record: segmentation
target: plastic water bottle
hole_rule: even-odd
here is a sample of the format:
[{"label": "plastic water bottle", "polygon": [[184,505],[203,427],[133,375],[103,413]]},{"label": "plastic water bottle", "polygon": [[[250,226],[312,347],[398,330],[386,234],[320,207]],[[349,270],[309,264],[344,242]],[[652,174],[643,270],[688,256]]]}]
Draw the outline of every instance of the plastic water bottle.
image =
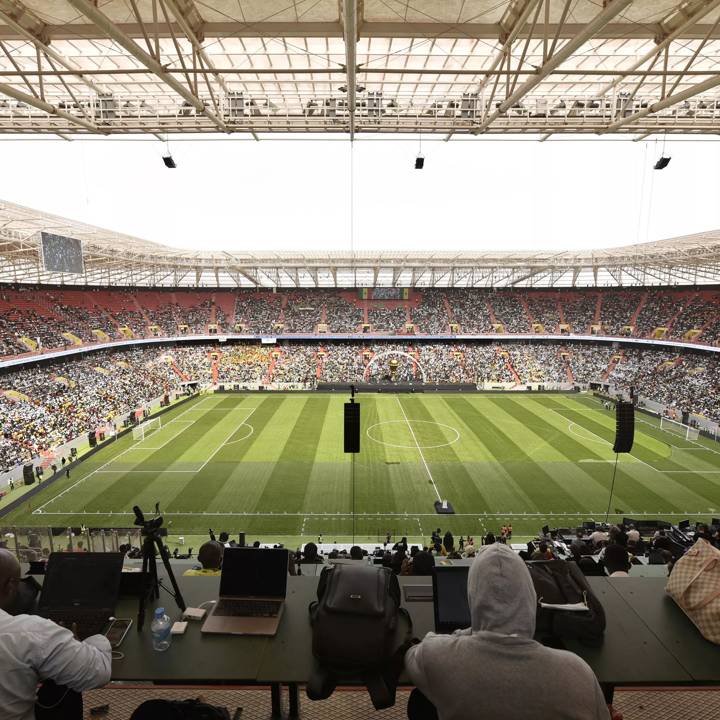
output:
[{"label": "plastic water bottle", "polygon": [[169,648],[171,641],[171,631],[172,623],[170,619],[165,613],[164,608],[160,607],[155,610],[153,622],[151,624],[153,649],[161,653]]}]

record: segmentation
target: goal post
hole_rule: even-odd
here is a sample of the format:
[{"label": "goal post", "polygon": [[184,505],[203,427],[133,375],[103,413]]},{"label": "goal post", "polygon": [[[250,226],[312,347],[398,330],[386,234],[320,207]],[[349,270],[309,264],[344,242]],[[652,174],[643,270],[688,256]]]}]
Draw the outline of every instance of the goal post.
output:
[{"label": "goal post", "polygon": [[134,440],[140,441],[144,440],[147,436],[156,432],[162,427],[161,418],[159,417],[155,417],[147,420],[133,428],[132,435]]},{"label": "goal post", "polygon": [[677,436],[683,437],[688,440],[693,441],[697,440],[699,436],[699,429],[671,419],[663,416],[660,422],[660,428],[665,431]]}]

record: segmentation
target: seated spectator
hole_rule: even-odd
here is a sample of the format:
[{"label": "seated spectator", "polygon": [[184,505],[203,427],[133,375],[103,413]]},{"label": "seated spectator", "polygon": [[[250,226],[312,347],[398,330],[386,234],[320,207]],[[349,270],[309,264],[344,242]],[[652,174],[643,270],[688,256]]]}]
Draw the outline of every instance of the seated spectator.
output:
[{"label": "seated spectator", "polygon": [[578,527],[576,530],[576,538],[571,542],[570,547],[571,552],[580,556],[584,554],[588,551],[588,545],[585,540],[585,533],[583,527]]},{"label": "seated spectator", "polygon": [[355,545],[350,548],[350,558],[354,560],[362,560],[364,556],[362,548],[356,545]]},{"label": "seated spectator", "polygon": [[222,561],[224,550],[224,545],[218,541],[210,540],[203,544],[200,548],[197,556],[200,563],[200,567],[195,567],[184,572],[184,576],[199,576],[203,575],[210,576],[219,576],[221,573]]},{"label": "seated spectator", "polygon": [[496,543],[496,539],[495,535],[491,532],[489,532],[483,539],[482,541],[483,545],[490,545]]},{"label": "seated spectator", "polygon": [[394,575],[400,575],[404,564],[407,558],[407,556],[404,550],[399,550],[392,554],[391,565]]},{"label": "seated spectator", "polygon": [[419,576],[428,576],[432,575],[434,566],[434,559],[432,555],[425,550],[423,550],[416,553],[413,559],[412,566],[412,575]]},{"label": "seated spectator", "polygon": [[591,541],[595,549],[602,547],[603,543],[608,542],[608,533],[598,529],[596,529],[591,535]]},{"label": "seated spectator", "polygon": [[664,529],[661,529],[656,532],[652,545],[653,549],[666,550],[672,553],[673,544],[670,538],[666,534]]},{"label": "seated spectator", "polygon": [[4,720],[31,720],[36,716],[34,711],[38,682],[50,680],[73,691],[78,692],[102,686],[109,682],[111,671],[111,646],[103,635],[95,635],[81,642],[74,638],[72,632],[47,619],[32,615],[10,615],[5,611],[12,606],[16,596],[21,575],[20,565],[14,555],[6,550],[0,550],[0,668],[0,706]]},{"label": "seated spectator", "polygon": [[624,546],[616,544],[609,544],[605,549],[603,561],[609,577],[628,577],[631,565],[629,559],[627,550]]},{"label": "seated spectator", "polygon": [[323,563],[323,559],[319,555],[317,545],[313,542],[309,542],[305,544],[302,556],[299,562],[301,564],[319,564]]},{"label": "seated spectator", "polygon": [[[495,720],[525,720],[529,717],[574,720],[607,720],[609,716],[600,686],[590,667],[575,654],[542,646],[534,640],[537,597],[528,571],[522,560],[505,544],[494,544],[480,549],[468,575],[468,595],[473,626],[450,635],[427,634],[422,642],[411,647],[405,655],[405,666],[409,676],[421,694],[415,693],[408,705],[408,717],[412,720],[440,717],[444,720]],[[529,713],[528,698],[532,698],[533,708]]]},{"label": "seated spectator", "polygon": [[407,552],[408,548],[407,537],[403,536],[400,541],[394,544],[392,548],[393,551],[404,550],[402,551]]},{"label": "seated spectator", "polygon": [[639,543],[640,539],[640,533],[636,528],[634,524],[629,524],[627,532],[628,541],[631,541],[635,543]]},{"label": "seated spectator", "polygon": [[547,542],[541,541],[539,544],[538,548],[534,551],[530,557],[530,560],[534,561],[538,561],[551,560],[555,557]]}]

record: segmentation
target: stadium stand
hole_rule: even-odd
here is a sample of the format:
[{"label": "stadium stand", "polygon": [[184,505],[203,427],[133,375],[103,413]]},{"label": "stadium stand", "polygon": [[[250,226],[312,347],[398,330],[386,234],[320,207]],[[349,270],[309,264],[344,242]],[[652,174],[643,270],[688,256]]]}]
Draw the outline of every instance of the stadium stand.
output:
[{"label": "stadium stand", "polygon": [[512,385],[543,384],[610,383],[626,394],[633,386],[653,401],[720,421],[720,361],[709,353],[676,351],[672,349],[627,347],[620,351],[608,345],[545,343],[513,343],[495,344],[423,342],[417,344],[344,342],[285,342],[264,346],[248,343],[223,345],[198,344],[97,351],[32,367],[8,368],[0,377],[0,406],[3,423],[0,445],[0,469],[9,469],[51,447],[106,424],[114,416],[125,413],[162,394],[181,389],[184,382],[251,385],[286,384],[312,388],[318,383],[423,382],[421,366],[427,383],[500,383]]},{"label": "stadium stand", "polygon": [[474,334],[603,335],[607,336],[666,339],[715,346],[720,336],[720,299],[717,291],[596,289],[555,291],[440,289],[413,290],[408,300],[376,301],[361,299],[356,291],[309,290],[276,292],[219,290],[209,291],[28,288],[4,286],[0,293],[0,352],[7,357],[71,346],[136,338],[206,335],[210,332],[274,335],[361,334],[368,330],[383,335],[404,335],[410,332],[419,336]]}]

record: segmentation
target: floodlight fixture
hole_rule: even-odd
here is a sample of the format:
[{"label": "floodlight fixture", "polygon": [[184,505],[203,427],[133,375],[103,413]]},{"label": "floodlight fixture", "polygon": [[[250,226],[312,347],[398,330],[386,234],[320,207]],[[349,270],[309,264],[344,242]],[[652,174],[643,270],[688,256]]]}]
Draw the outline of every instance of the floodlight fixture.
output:
[{"label": "floodlight fixture", "polygon": [[175,169],[177,166],[171,154],[162,155],[162,159],[166,168]]},{"label": "floodlight fixture", "polygon": [[671,157],[661,156],[657,161],[654,166],[654,170],[661,170],[667,167],[670,163]]}]

